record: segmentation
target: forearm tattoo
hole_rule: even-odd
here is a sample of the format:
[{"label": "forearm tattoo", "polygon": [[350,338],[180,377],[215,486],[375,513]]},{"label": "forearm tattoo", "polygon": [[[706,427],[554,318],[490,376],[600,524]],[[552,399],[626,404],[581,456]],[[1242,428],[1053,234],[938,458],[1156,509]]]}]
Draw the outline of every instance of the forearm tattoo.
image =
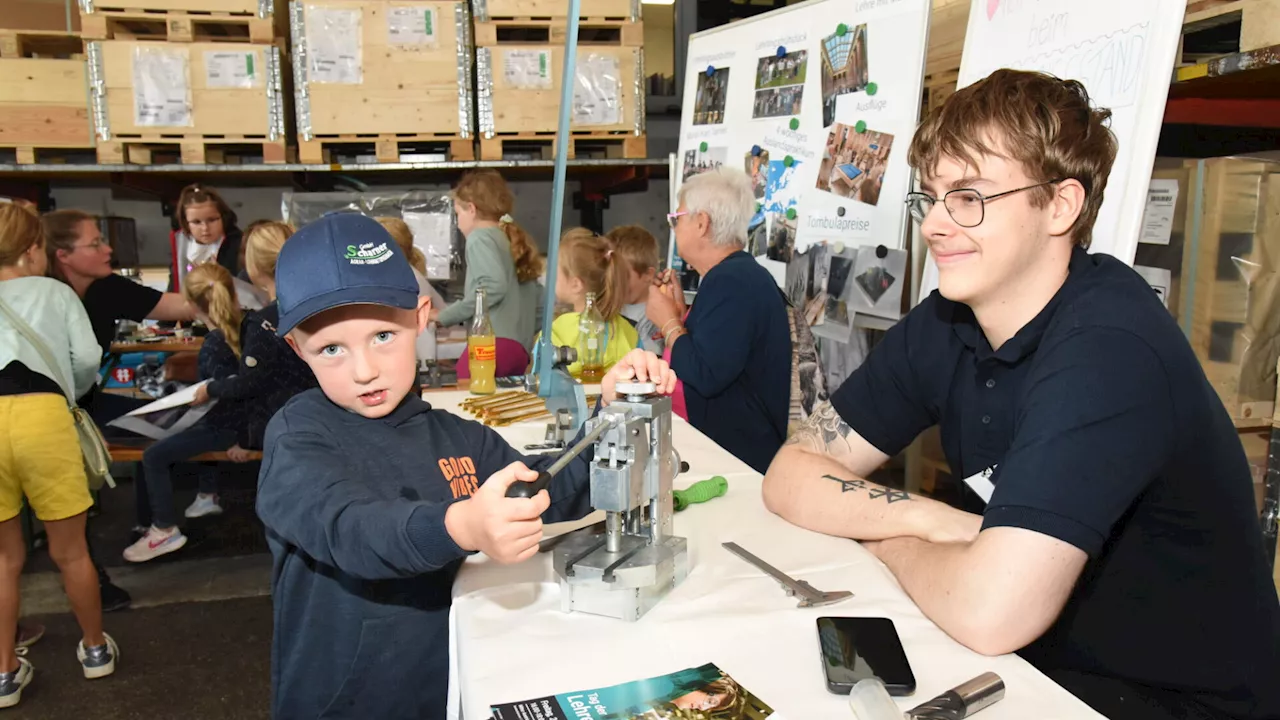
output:
[{"label": "forearm tattoo", "polygon": [[814,450],[824,451],[834,456],[839,456],[852,450],[847,437],[852,433],[852,428],[842,420],[839,414],[829,402],[821,402],[788,440],[787,444],[799,444],[806,443],[812,446]]},{"label": "forearm tattoo", "polygon": [[853,492],[861,490],[867,490],[870,499],[884,498],[888,504],[913,499],[910,495],[905,491],[874,485],[868,487],[867,481],[860,479],[843,479],[828,474],[821,477],[840,484],[842,493]]}]

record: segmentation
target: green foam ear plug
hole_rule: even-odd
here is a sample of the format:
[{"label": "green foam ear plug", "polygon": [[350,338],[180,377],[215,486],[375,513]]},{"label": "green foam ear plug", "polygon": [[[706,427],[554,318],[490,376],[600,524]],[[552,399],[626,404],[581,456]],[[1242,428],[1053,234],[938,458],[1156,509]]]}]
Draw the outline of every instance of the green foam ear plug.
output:
[{"label": "green foam ear plug", "polygon": [[708,143],[704,142],[702,142],[699,147],[700,152],[706,152],[708,148]]},{"label": "green foam ear plug", "polygon": [[722,476],[715,476],[707,480],[700,481],[683,490],[675,490],[673,494],[675,511],[680,511],[692,504],[701,503],[723,495],[727,492],[728,486],[727,480]]},{"label": "green foam ear plug", "polygon": [[866,87],[866,91],[869,96],[874,96],[878,91],[878,85],[874,82],[870,82]]},{"label": "green foam ear plug", "polygon": [[858,133],[864,133],[867,127],[865,121],[860,120],[855,123],[855,131]]}]

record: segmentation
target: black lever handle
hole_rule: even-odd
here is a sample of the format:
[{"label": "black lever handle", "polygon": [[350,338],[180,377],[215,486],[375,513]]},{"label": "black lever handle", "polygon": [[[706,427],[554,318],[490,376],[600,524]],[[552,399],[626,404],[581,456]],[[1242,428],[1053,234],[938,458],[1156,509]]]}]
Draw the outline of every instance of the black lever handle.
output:
[{"label": "black lever handle", "polygon": [[550,473],[544,471],[539,474],[537,479],[531,482],[524,482],[518,481],[511,484],[506,493],[506,497],[511,498],[531,498],[537,495],[541,490],[545,489],[550,485],[552,477]]}]

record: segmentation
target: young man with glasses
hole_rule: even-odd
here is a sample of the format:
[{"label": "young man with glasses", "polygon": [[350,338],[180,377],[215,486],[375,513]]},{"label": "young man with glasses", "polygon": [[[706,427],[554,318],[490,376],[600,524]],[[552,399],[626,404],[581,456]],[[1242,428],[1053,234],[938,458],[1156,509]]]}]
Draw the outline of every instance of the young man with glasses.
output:
[{"label": "young man with glasses", "polygon": [[[1280,605],[1266,563],[1248,466],[1237,433],[1176,323],[1144,281],[1116,258],[1086,253],[1116,149],[1106,110],[1092,109],[1083,85],[1036,73],[1001,70],[956,94],[925,120],[910,146],[909,163],[920,172],[920,189],[906,200],[939,266],[939,289],[897,324],[850,378],[783,447],[765,476],[764,501],[775,513],[809,529],[857,539],[888,566],[924,613],[958,641],[986,655],[1017,652],[1103,714],[1116,718],[1277,718],[1280,712]],[[932,424],[939,424],[952,474],[966,483],[964,510],[869,482],[864,478]]]}]

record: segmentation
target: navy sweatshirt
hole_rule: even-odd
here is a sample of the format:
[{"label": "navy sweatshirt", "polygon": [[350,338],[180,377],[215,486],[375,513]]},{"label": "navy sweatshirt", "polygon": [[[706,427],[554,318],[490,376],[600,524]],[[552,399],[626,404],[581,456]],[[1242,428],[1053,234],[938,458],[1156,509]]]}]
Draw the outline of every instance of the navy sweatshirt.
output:
[{"label": "navy sweatshirt", "polygon": [[791,343],[786,304],[772,276],[748,254],[739,250],[722,261],[705,274],[686,321],[689,334],[677,339],[671,347],[671,365],[683,384],[689,423],[758,472],[764,473],[785,440],[791,381]]},{"label": "navy sweatshirt", "polygon": [[[273,557],[274,636],[272,650],[273,719],[376,718],[380,720],[428,720],[444,717],[449,673],[449,614],[452,584],[466,553],[446,533],[443,516],[451,503],[468,497],[491,475],[516,460],[538,469],[552,463],[552,458],[525,458],[488,427],[439,410],[411,394],[386,418],[368,419],[340,408],[316,388],[294,398],[270,421],[256,504]],[[549,491],[553,503],[542,518],[548,522],[576,519],[589,514],[589,450],[554,478]]]},{"label": "navy sweatshirt", "polygon": [[[209,333],[202,348],[199,363],[201,376],[214,378],[208,385],[209,396],[219,400],[202,421],[237,433],[237,443],[244,448],[261,448],[268,422],[285,403],[300,392],[317,386],[314,376],[283,339],[277,336],[274,324],[265,315],[250,311],[245,313],[241,326],[241,358],[237,361],[221,333]],[[211,342],[221,345],[206,356],[205,349]],[[227,368],[228,357],[233,364]]]}]

